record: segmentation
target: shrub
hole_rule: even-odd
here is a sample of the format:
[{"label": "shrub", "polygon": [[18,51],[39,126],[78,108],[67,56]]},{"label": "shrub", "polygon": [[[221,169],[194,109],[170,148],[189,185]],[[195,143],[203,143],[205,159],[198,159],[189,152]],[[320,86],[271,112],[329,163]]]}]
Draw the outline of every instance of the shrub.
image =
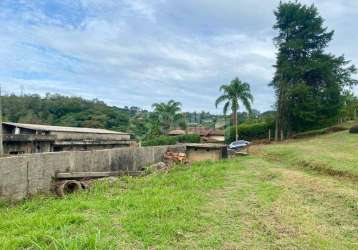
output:
[{"label": "shrub", "polygon": [[[272,123],[261,122],[261,123],[246,124],[242,124],[238,126],[239,139],[240,138],[241,139],[250,141],[251,140],[255,140],[264,139],[268,137],[268,132],[271,128],[273,133],[274,124]],[[225,133],[225,137],[226,143],[230,143],[235,140],[235,127],[231,127],[227,129]]]},{"label": "shrub", "polygon": [[358,133],[358,125],[354,125],[356,126],[351,127],[349,131],[351,133]]},{"label": "shrub", "polygon": [[142,142],[142,146],[150,146],[169,145],[173,145],[179,142],[182,143],[199,143],[200,141],[200,136],[197,134],[186,134],[188,135],[172,136],[160,136],[154,139],[148,140]]},{"label": "shrub", "polygon": [[177,141],[181,143],[200,143],[200,135],[196,134],[189,134],[185,135],[175,136],[177,137]]},{"label": "shrub", "polygon": [[142,142],[142,146],[151,146],[168,145],[172,145],[176,144],[177,140],[175,137],[167,136],[160,136],[154,139],[148,140]]}]

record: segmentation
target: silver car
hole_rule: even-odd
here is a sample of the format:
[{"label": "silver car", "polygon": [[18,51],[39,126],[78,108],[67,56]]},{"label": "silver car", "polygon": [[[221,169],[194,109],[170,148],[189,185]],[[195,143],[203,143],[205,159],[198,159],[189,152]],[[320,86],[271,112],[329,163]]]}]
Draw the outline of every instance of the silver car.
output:
[{"label": "silver car", "polygon": [[229,144],[229,149],[234,150],[239,150],[245,148],[249,145],[251,144],[251,142],[243,140],[237,140],[239,141],[235,141]]}]

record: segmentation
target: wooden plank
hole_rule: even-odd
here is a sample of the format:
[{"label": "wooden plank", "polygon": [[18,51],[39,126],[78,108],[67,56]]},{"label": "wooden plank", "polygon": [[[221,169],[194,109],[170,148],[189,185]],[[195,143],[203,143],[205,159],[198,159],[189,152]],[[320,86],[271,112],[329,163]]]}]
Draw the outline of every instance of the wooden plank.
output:
[{"label": "wooden plank", "polygon": [[59,179],[72,179],[91,178],[97,178],[115,176],[123,176],[127,175],[132,176],[139,176],[143,173],[140,171],[111,171],[109,172],[68,172],[56,173],[56,178]]}]

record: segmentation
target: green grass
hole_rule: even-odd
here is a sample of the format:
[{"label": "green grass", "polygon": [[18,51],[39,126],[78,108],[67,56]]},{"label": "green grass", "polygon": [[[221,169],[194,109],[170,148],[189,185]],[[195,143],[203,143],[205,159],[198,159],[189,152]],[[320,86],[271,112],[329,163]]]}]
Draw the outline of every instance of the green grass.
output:
[{"label": "green grass", "polygon": [[255,148],[252,156],[217,162],[206,162],[196,163],[191,167],[179,166],[167,173],[157,173],[141,178],[123,178],[114,183],[98,182],[90,191],[68,196],[63,199],[51,197],[38,197],[13,205],[0,202],[0,249],[358,249],[358,186],[356,180],[349,178],[339,178],[335,175],[323,174],[319,171],[308,171],[302,167],[302,160],[318,162],[326,167],[341,171],[350,176],[355,176],[357,172],[357,148],[358,136],[343,132],[306,140]]},{"label": "green grass", "polygon": [[272,145],[260,148],[261,151],[268,157],[285,162],[292,166],[296,166],[298,165],[309,169],[313,169],[333,175],[338,175],[350,177],[358,180],[358,135],[349,133],[347,130],[343,132],[340,132],[303,140],[296,140],[285,143]]},{"label": "green grass", "polygon": [[105,183],[99,183],[89,192],[69,196],[63,199],[38,197],[12,207],[4,205],[0,209],[0,249],[33,248],[87,249],[95,247],[105,249],[118,249],[122,244],[128,248],[144,248],[155,245],[166,246],[174,245],[187,232],[199,232],[205,223],[205,218],[200,216],[200,207],[208,201],[207,193],[211,190],[222,187],[227,169],[236,168],[236,164],[232,162],[200,163],[191,168],[179,167],[173,170],[168,174],[156,174],[142,178],[126,178],[113,184]]}]

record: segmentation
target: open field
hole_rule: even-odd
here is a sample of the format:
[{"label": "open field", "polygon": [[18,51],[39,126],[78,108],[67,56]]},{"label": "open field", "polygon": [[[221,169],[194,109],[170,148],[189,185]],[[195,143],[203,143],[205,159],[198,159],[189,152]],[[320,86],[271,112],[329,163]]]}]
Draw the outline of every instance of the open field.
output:
[{"label": "open field", "polygon": [[124,178],[114,183],[104,182],[99,183],[90,191],[69,196],[64,199],[37,197],[19,204],[10,206],[6,204],[0,205],[0,249],[148,249],[196,249],[200,248],[223,249],[358,249],[358,183],[355,179],[358,175],[358,135],[351,135],[346,132],[341,132],[311,139],[294,141],[287,144],[283,144],[255,147],[252,156],[218,162],[204,162],[195,164],[191,167],[177,167],[168,173],[155,173],[143,178]]},{"label": "open field", "polygon": [[259,148],[266,158],[270,158],[274,160],[283,161],[293,166],[297,166],[298,165],[307,169],[314,169],[328,174],[342,176],[351,177],[358,181],[358,135],[350,134],[346,131],[342,132],[306,139],[294,140],[287,143],[272,145]]}]

